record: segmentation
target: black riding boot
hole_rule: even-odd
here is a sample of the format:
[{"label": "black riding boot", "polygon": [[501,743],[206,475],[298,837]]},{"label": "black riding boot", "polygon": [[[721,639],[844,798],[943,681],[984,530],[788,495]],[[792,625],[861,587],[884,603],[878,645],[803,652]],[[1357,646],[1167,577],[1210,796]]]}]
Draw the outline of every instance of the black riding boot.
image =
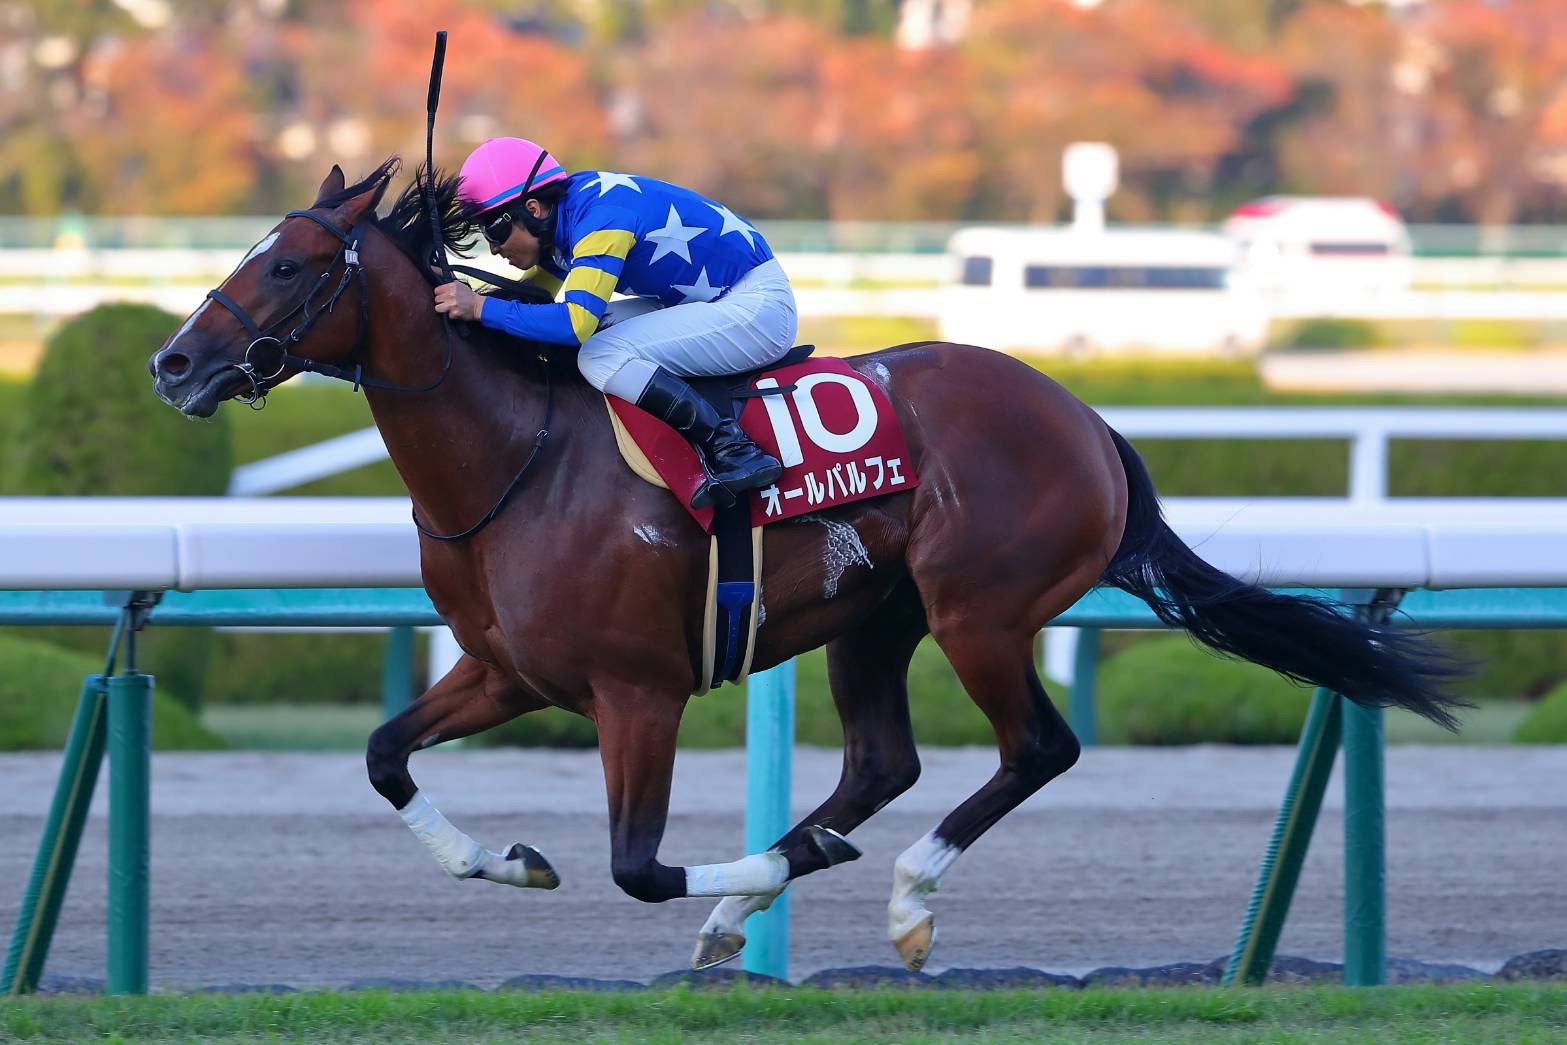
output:
[{"label": "black riding boot", "polygon": [[637,406],[671,425],[692,443],[702,461],[708,480],[692,497],[691,507],[699,508],[716,502],[726,507],[734,503],[740,493],[775,481],[783,473],[780,462],[763,451],[741,429],[734,419],[720,417],[709,403],[694,392],[685,381],[659,367],[637,401]]}]

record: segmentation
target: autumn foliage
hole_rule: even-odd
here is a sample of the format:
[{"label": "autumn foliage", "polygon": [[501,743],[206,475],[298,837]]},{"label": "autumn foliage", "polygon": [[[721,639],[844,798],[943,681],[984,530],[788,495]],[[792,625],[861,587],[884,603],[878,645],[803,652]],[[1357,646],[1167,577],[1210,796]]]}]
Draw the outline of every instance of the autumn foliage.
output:
[{"label": "autumn foliage", "polygon": [[[573,167],[610,166],[692,184],[756,218],[1052,221],[1065,213],[1059,157],[1069,141],[1108,140],[1120,150],[1123,178],[1110,208],[1118,220],[1209,220],[1247,197],[1275,191],[1377,195],[1417,220],[1567,221],[1567,4],[1557,0],[1434,0],[1395,7],[1338,0],[1101,0],[983,0],[914,4],[913,0],[636,0],[616,4],[516,5],[490,0],[164,0],[172,18],[151,26],[126,15],[149,4],[0,3],[0,212],[263,214],[298,205],[331,162],[361,172],[391,153],[422,157],[426,79],[434,28],[450,30],[437,156],[449,168],[484,137],[513,133],[541,140]],[[914,7],[961,9],[961,33],[914,47],[895,30]]]}]

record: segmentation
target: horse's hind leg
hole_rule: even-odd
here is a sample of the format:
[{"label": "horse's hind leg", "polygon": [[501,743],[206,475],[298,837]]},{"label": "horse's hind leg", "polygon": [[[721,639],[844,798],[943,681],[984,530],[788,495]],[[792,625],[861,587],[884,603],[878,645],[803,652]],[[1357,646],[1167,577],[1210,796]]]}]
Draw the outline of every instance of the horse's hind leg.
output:
[{"label": "horse's hind leg", "polygon": [[[843,729],[844,757],[840,781],[831,795],[768,850],[786,854],[790,880],[859,855],[836,844],[830,852],[809,831],[816,826],[844,836],[914,784],[921,770],[910,724],[906,681],[909,661],[926,628],[923,608],[911,583],[905,582],[872,619],[829,643],[826,648],[831,689]],[[747,917],[769,906],[781,890],[762,896],[728,896],[717,905],[700,932],[692,965],[701,970],[737,957],[744,945],[743,925]]]},{"label": "horse's hind leg", "polygon": [[504,854],[491,852],[450,823],[416,786],[407,768],[412,752],[442,742],[476,734],[525,713],[546,706],[546,702],[501,675],[496,669],[472,657],[463,656],[450,672],[407,708],[371,733],[365,758],[371,783],[398,811],[403,820],[449,874],[459,879],[481,878],[515,886],[554,889],[560,881],[546,859],[535,848],[515,842]]},{"label": "horse's hind leg", "polygon": [[897,858],[888,918],[888,934],[906,967],[916,971],[924,965],[934,941],[934,919],[924,900],[958,856],[996,822],[1050,780],[1075,764],[1079,754],[1078,742],[1049,699],[1033,666],[1031,634],[1010,635],[1003,632],[976,632],[962,626],[932,630],[969,695],[987,715],[997,735],[1001,764],[993,777],[929,833]]}]

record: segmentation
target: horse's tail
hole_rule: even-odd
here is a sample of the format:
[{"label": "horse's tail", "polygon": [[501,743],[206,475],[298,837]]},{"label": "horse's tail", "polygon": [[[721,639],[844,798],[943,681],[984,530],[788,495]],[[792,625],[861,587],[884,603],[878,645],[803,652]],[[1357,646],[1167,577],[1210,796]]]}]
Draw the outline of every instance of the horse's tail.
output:
[{"label": "horse's tail", "polygon": [[1139,455],[1119,433],[1111,432],[1126,475],[1129,495],[1126,524],[1120,546],[1103,574],[1103,581],[1143,599],[1166,625],[1185,629],[1196,639],[1220,653],[1258,663],[1292,679],[1324,687],[1365,706],[1395,706],[1409,709],[1455,731],[1458,724],[1450,709],[1467,705],[1443,692],[1441,686],[1464,669],[1427,638],[1349,616],[1325,600],[1279,594],[1239,580],[1211,566],[1185,545],[1164,520],[1153,484]]}]

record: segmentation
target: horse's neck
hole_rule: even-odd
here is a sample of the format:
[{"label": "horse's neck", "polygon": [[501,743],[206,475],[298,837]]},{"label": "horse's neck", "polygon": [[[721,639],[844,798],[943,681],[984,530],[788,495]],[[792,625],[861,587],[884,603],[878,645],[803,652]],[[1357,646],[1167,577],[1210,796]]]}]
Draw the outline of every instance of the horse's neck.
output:
[{"label": "horse's neck", "polygon": [[[438,532],[457,532],[476,523],[499,498],[527,455],[544,420],[547,396],[545,383],[496,364],[453,330],[451,337],[452,365],[438,386],[428,391],[366,390],[371,410],[390,456],[416,505],[421,522]],[[439,375],[449,347],[439,319],[432,311],[428,316],[415,316],[409,324],[371,339],[369,367],[381,381],[414,386],[427,385]]]}]

